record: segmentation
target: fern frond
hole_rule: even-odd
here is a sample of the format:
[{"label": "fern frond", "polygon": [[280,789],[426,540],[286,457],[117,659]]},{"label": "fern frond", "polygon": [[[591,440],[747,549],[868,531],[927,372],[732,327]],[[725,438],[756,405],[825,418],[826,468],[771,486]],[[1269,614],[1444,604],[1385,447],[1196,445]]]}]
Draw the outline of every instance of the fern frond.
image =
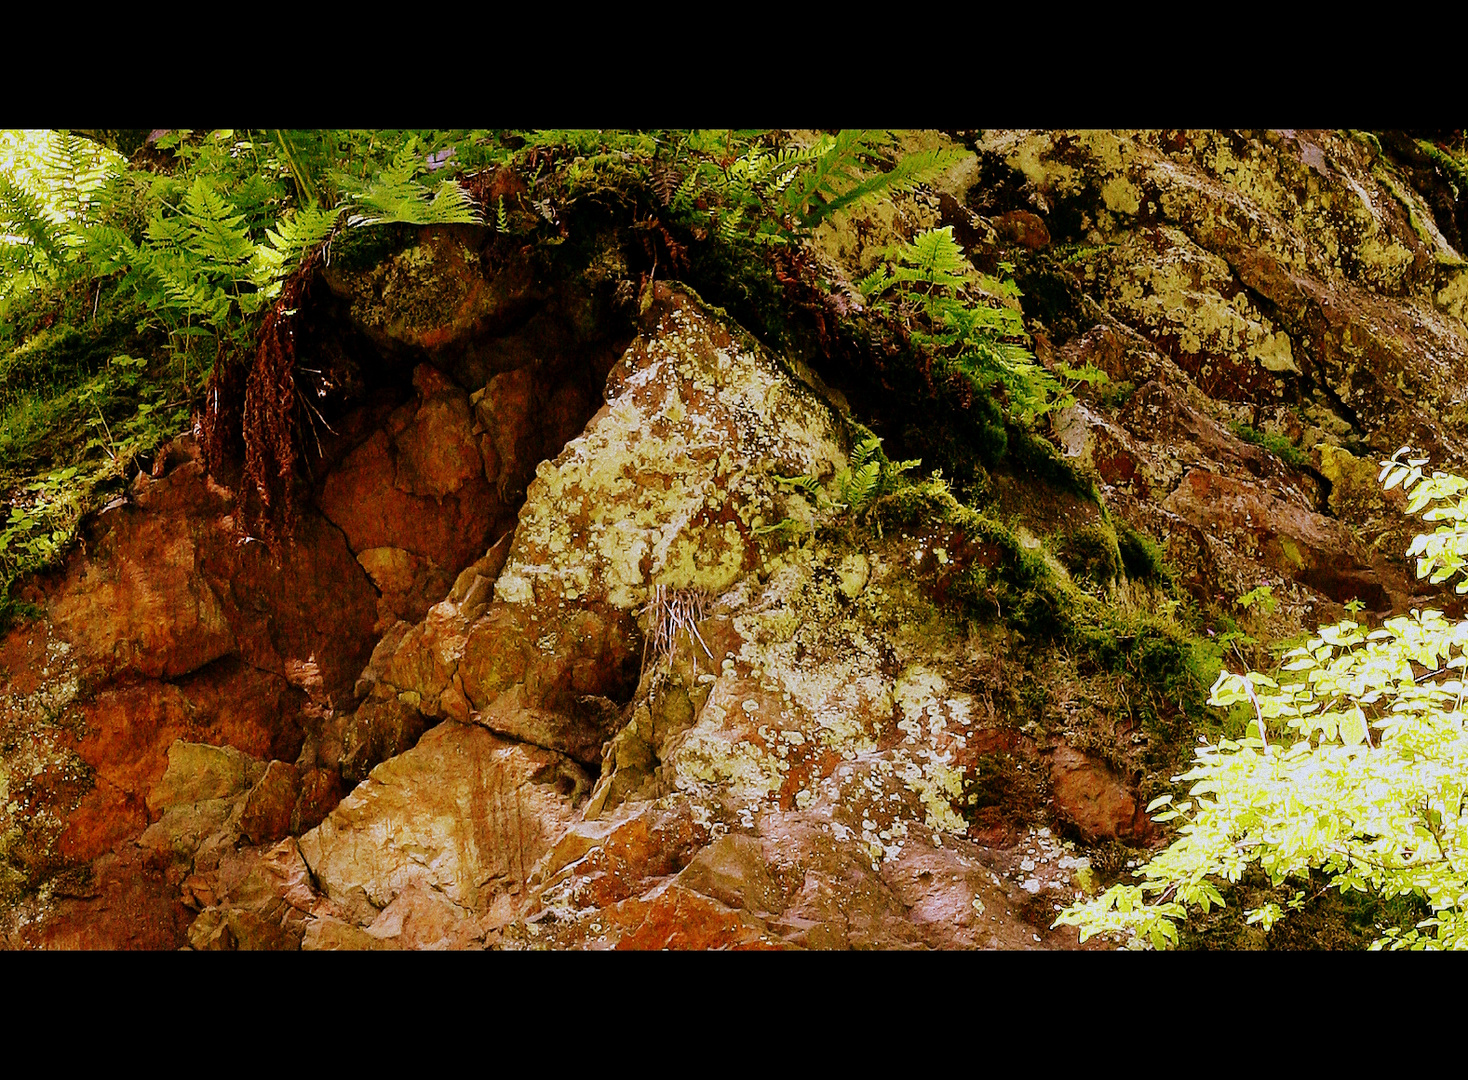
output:
[{"label": "fern frond", "polygon": [[424,213],[424,220],[415,224],[450,224],[454,223],[481,224],[482,219],[471,197],[463,187],[453,180],[445,180],[438,187]]},{"label": "fern frond", "polygon": [[[64,256],[65,250],[62,228],[48,216],[40,200],[24,187],[15,183],[7,176],[0,174],[0,242],[27,249],[24,258],[28,270],[37,266],[57,265]],[[22,258],[17,251],[11,257]]]},{"label": "fern frond", "polygon": [[691,170],[672,193],[668,205],[675,210],[687,210],[692,208],[696,197],[696,193],[699,181],[699,170],[696,168]]},{"label": "fern frond", "polygon": [[331,235],[343,208],[324,209],[313,204],[277,220],[278,231],[266,228],[267,244],[256,245],[253,279],[258,286],[265,287],[289,275],[304,253],[324,243]]},{"label": "fern frond", "polygon": [[742,231],[740,227],[742,223],[745,210],[744,206],[735,206],[732,210],[721,216],[718,221],[718,232],[722,239],[731,243],[738,239]]},{"label": "fern frond", "polygon": [[170,310],[191,320],[196,319],[218,325],[227,317],[231,299],[219,288],[211,285],[205,276],[203,261],[186,249],[179,248],[168,250],[147,246],[128,245],[128,253],[134,267],[153,279],[160,288],[147,298],[151,307]]},{"label": "fern frond", "polygon": [[859,130],[842,130],[837,136],[823,140],[821,153],[812,161],[810,170],[803,173],[786,189],[783,200],[784,209],[809,227],[830,215],[829,206],[849,190],[860,183],[860,172],[876,154],[878,146],[890,138],[885,133]]},{"label": "fern frond", "polygon": [[1006,342],[995,342],[993,348],[995,353],[1000,362],[1018,371],[1028,369],[1039,371],[1033,354],[1026,347]]},{"label": "fern frond", "polygon": [[67,222],[74,222],[79,229],[94,216],[95,195],[105,182],[109,170],[101,148],[90,140],[61,130],[51,134],[42,153],[42,173],[56,209]]},{"label": "fern frond", "polygon": [[953,226],[947,226],[940,229],[929,230],[916,236],[901,252],[902,267],[896,273],[899,280],[923,281],[929,284],[962,287],[968,283],[968,275],[972,268],[965,256],[962,248],[953,237]]},{"label": "fern frond", "polygon": [[870,504],[878,490],[881,478],[881,461],[871,460],[856,468],[843,472],[839,484],[841,495],[841,501],[847,505],[853,513],[861,513]]},{"label": "fern frond", "polygon": [[207,260],[230,267],[242,265],[252,258],[255,249],[244,226],[244,215],[240,214],[216,192],[204,175],[197,176],[184,197],[184,216],[192,234],[183,243],[187,249]]},{"label": "fern frond", "polygon": [[81,242],[72,253],[77,260],[89,266],[94,276],[106,276],[124,269],[130,264],[125,250],[129,242],[126,234],[115,226],[104,224],[97,224],[88,228],[82,236]]},{"label": "fern frond", "polygon": [[819,208],[821,219],[882,193],[893,194],[911,189],[935,178],[964,158],[964,151],[955,148],[923,151],[905,156],[890,171],[873,175]]},{"label": "fern frond", "polygon": [[880,437],[872,436],[861,441],[853,450],[851,460],[854,467],[862,467],[879,455],[881,441]]},{"label": "fern frond", "polygon": [[818,480],[812,476],[802,474],[794,477],[775,477],[777,483],[784,487],[797,489],[803,492],[813,500],[818,500],[821,492],[821,488]]},{"label": "fern frond", "polygon": [[483,222],[468,194],[456,181],[445,180],[433,192],[398,170],[383,170],[375,180],[356,193],[353,202],[360,209],[349,217],[348,224],[353,227],[393,223],[421,225],[462,223],[479,224]]},{"label": "fern frond", "polygon": [[332,173],[333,178],[358,210],[347,219],[350,227],[393,223],[422,225],[437,224],[482,224],[482,218],[469,195],[455,180],[445,180],[432,190],[415,179],[427,168],[417,139],[414,135],[394,154],[391,164],[381,169],[365,184],[357,178],[341,173]]},{"label": "fern frond", "polygon": [[146,239],[152,244],[164,249],[185,246],[192,234],[189,224],[183,216],[164,217],[155,214],[148,222],[145,232]]},{"label": "fern frond", "polygon": [[865,299],[870,299],[875,296],[879,296],[894,284],[897,280],[885,266],[881,266],[855,284],[856,291]]},{"label": "fern frond", "polygon": [[1105,371],[1088,361],[1078,369],[1062,362],[1054,365],[1054,374],[1063,379],[1070,380],[1077,384],[1083,383],[1098,385],[1111,381]]}]

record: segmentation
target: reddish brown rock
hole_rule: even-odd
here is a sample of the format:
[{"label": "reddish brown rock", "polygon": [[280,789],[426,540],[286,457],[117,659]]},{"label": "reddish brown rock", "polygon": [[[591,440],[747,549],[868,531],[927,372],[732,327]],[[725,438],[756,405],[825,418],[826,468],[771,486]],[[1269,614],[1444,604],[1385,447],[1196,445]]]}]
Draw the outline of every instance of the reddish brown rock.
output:
[{"label": "reddish brown rock", "polygon": [[228,745],[259,759],[294,760],[300,751],[303,737],[302,716],[307,707],[307,693],[290,683],[284,676],[265,671],[236,658],[228,658],[178,682],[195,732],[209,735],[199,740]]},{"label": "reddish brown rock", "polygon": [[[10,796],[0,811],[9,841],[0,887],[9,888],[13,877],[33,890],[52,875],[74,873],[112,852],[126,853],[144,830],[177,807],[206,804],[219,793],[170,794],[157,786],[164,780],[172,744],[216,744],[252,758],[294,760],[303,744],[303,715],[349,692],[371,647],[374,592],[337,531],[312,514],[303,515],[294,544],[273,561],[260,543],[243,543],[234,528],[232,494],[206,477],[191,439],[176,442],[165,475],[137,479],[130,502],[119,504],[86,525],[86,549],[73,555],[64,570],[33,590],[45,613],[41,619],[6,636],[5,655],[25,664],[23,670],[0,670],[0,718],[21,736],[22,754],[4,753]],[[207,818],[182,810],[151,846],[145,870],[157,877],[192,859]]]},{"label": "reddish brown rock", "polygon": [[1062,746],[1053,753],[1051,764],[1052,801],[1055,811],[1066,821],[1075,827],[1088,842],[1113,839],[1123,839],[1135,842],[1145,840],[1151,830],[1151,824],[1132,789],[1105,764],[1067,746]]},{"label": "reddish brown rock", "polygon": [[369,651],[374,602],[367,580],[336,532],[312,515],[303,516],[293,541],[274,563],[261,543],[242,543],[234,528],[232,494],[206,477],[194,443],[185,437],[176,446],[182,462],[162,479],[139,478],[132,502],[103,513],[92,525],[88,555],[73,559],[47,605],[51,634],[69,644],[80,675],[94,682],[125,675],[174,680],[234,653],[258,667],[292,679],[292,663],[314,666],[327,695],[355,676]]},{"label": "reddish brown rock", "polygon": [[411,882],[439,891],[468,915],[483,916],[512,901],[535,863],[572,818],[571,802],[555,786],[556,771],[566,759],[553,752],[501,739],[476,726],[446,721],[424,735],[414,748],[383,763],[315,829],[302,836],[299,850],[328,898],[359,913],[358,925],[369,925]]},{"label": "reddish brown rock", "polygon": [[557,620],[532,620],[534,613],[523,606],[495,603],[468,633],[458,672],[464,695],[481,722],[495,730],[542,745],[555,747],[588,764],[600,762],[602,745],[613,732],[576,707],[579,698],[590,695],[621,700],[630,694],[637,680],[637,632],[631,616],[605,605],[575,608]]},{"label": "reddish brown rock", "polygon": [[247,791],[265,775],[268,766],[259,760],[230,747],[188,742],[177,740],[168,748],[168,762],[165,773],[149,790],[146,801],[150,814],[155,816],[171,808],[204,800],[227,799]]},{"label": "reddish brown rock", "polygon": [[321,703],[349,698],[356,677],[372,651],[377,596],[339,531],[316,514],[303,514],[290,544],[274,556],[260,544],[240,544],[238,538],[223,529],[211,533],[209,553],[203,568],[221,599],[239,644],[239,657],[252,666],[281,675]]},{"label": "reddish brown rock", "polygon": [[482,555],[489,541],[506,529],[509,519],[502,492],[491,484],[499,478],[485,466],[499,467],[481,456],[482,437],[475,433],[467,394],[429,365],[419,365],[414,372],[415,395],[328,475],[319,501],[324,513],[344,532],[352,550],[381,593],[376,628],[379,632],[399,619],[417,621],[442,597],[459,572]]},{"label": "reddish brown rock", "polygon": [[1001,240],[1032,249],[1042,248],[1050,244],[1051,238],[1043,219],[1030,211],[1016,210],[997,215],[990,219],[990,223]]},{"label": "reddish brown rock", "polygon": [[[174,678],[235,651],[237,643],[218,596],[200,571],[200,554],[188,515],[217,508],[189,504],[174,516],[147,512],[146,507],[123,507],[103,517],[110,528],[93,558],[77,561],[50,608],[53,631],[73,646],[86,676],[102,679],[125,671],[151,678]],[[176,474],[152,486],[180,486],[184,478]],[[198,476],[203,470],[197,463],[184,467]],[[166,503],[156,509],[174,509]]]},{"label": "reddish brown rock", "polygon": [[283,838],[292,831],[293,817],[301,792],[301,780],[296,766],[273,760],[244,800],[240,822],[240,832],[254,844],[262,844]]},{"label": "reddish brown rock", "polygon": [[1297,579],[1338,604],[1357,598],[1374,612],[1391,611],[1392,601],[1386,587],[1405,597],[1407,583],[1390,572],[1373,566],[1370,556],[1345,523],[1267,494],[1256,486],[1200,470],[1193,470],[1161,505],[1200,528],[1211,537],[1226,544],[1237,554],[1253,558],[1275,575]]},{"label": "reddish brown rock", "polygon": [[321,498],[322,511],[343,531],[354,552],[383,547],[400,548],[430,561],[455,573],[483,553],[499,509],[482,474],[439,498],[402,491],[395,484],[398,469],[393,443],[387,432],[381,430],[345,459],[341,466],[328,477]]},{"label": "reddish brown rock", "polygon": [[671,882],[659,887],[645,897],[624,901],[605,912],[609,922],[629,928],[614,947],[620,950],[743,950],[780,949],[789,947],[750,915],[729,908],[720,902]]},{"label": "reddish brown rock", "polygon": [[91,866],[88,884],[75,896],[63,896],[40,918],[11,933],[8,944],[13,948],[69,950],[175,950],[186,944],[190,913],[181,901],[177,887],[144,867],[141,851],[122,849],[118,856],[106,855]]},{"label": "reddish brown rock", "polygon": [[292,813],[291,834],[298,835],[315,827],[335,808],[345,793],[339,774],[335,769],[310,768],[301,773],[300,793]]}]

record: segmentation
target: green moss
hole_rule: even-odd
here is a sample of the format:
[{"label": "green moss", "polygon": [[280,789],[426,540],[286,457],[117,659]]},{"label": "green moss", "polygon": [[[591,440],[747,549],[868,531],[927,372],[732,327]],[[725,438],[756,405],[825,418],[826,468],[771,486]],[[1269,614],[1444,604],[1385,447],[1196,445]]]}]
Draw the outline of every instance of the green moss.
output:
[{"label": "green moss", "polygon": [[1098,505],[1102,504],[1094,471],[1067,457],[1049,441],[1027,430],[1011,426],[1008,441],[1009,453],[1005,469],[1032,483],[1039,483],[1080,497]]},{"label": "green moss", "polygon": [[1095,604],[1054,572],[1039,549],[1027,546],[1010,527],[958,501],[942,479],[933,478],[882,497],[873,510],[881,528],[915,527],[922,525],[952,527],[978,549],[951,588],[964,616],[983,622],[997,619],[1019,632],[1027,641],[1052,641],[1066,634],[1080,602]]},{"label": "green moss", "polygon": [[1125,522],[1115,522],[1118,553],[1125,573],[1132,580],[1165,588],[1169,592],[1175,591],[1175,574],[1167,564],[1163,550],[1157,543]]},{"label": "green moss", "polygon": [[1301,468],[1309,463],[1309,456],[1283,436],[1260,431],[1245,423],[1234,422],[1229,425],[1232,432],[1241,439],[1272,453],[1293,468]]},{"label": "green moss", "polygon": [[1097,524],[1084,527],[1061,537],[1056,554],[1074,578],[1088,580],[1098,585],[1105,585],[1114,580],[1122,573],[1123,565],[1116,532],[1109,524]]},{"label": "green moss", "polygon": [[97,320],[58,324],[52,329],[43,329],[12,349],[0,355],[0,407],[10,405],[27,396],[54,397],[82,383],[105,368],[111,357],[135,347],[137,336],[132,324],[135,312],[122,304],[103,310]]}]

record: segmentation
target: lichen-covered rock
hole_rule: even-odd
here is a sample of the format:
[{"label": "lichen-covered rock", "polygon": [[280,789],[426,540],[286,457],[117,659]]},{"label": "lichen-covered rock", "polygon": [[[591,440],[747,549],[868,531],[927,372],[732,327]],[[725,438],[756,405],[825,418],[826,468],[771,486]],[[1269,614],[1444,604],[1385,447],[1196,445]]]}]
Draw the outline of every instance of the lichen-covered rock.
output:
[{"label": "lichen-covered rock", "polygon": [[1355,598],[1380,615],[1425,598],[1401,556],[1412,527],[1382,510],[1373,472],[1379,459],[1410,443],[1443,468],[1468,462],[1468,423],[1457,399],[1468,370],[1468,332],[1458,296],[1468,268],[1409,181],[1412,165],[1369,137],[1322,132],[1063,132],[989,131],[975,144],[980,164],[963,200],[988,220],[1019,212],[1038,214],[1050,234],[1048,246],[1010,239],[1038,355],[1048,362],[1099,366],[1112,382],[1080,390],[1081,402],[1054,418],[1053,437],[1068,455],[1096,469],[1112,512],[1162,543],[1203,610],[1237,618],[1233,599],[1269,583],[1281,606],[1254,631],[1282,637],[1341,616],[1343,603]]},{"label": "lichen-covered rock", "polygon": [[554,610],[570,605],[604,603],[626,612],[643,604],[652,585],[722,592],[761,561],[755,530],[778,522],[788,511],[774,478],[798,475],[829,476],[845,456],[833,409],[813,392],[790,378],[756,343],[714,318],[689,296],[659,285],[643,332],[608,378],[605,406],[580,437],[539,470],[522,509],[508,563],[495,584],[496,600]]},{"label": "lichen-covered rock", "polygon": [[738,337],[686,295],[660,286],[644,332],[607,380],[607,405],[554,460],[543,464],[531,485],[502,568],[475,576],[371,667],[375,695],[413,695],[423,715],[472,717],[498,731],[596,764],[613,729],[582,698],[625,700],[636,686],[639,638],[634,616],[654,585],[720,591],[760,563],[759,529],[792,514],[811,513],[801,500],[784,494],[774,478],[793,474],[829,475],[843,455],[833,412],[751,341]]},{"label": "lichen-covered rock", "polygon": [[[359,681],[373,709],[412,709],[442,720],[409,751],[385,761],[321,826],[301,839],[301,850],[327,897],[366,933],[424,947],[475,944],[640,948],[1036,945],[1025,892],[982,867],[968,817],[981,733],[996,721],[966,686],[970,649],[935,603],[971,562],[997,565],[997,548],[931,524],[852,547],[796,547],[770,526],[785,518],[810,520],[814,508],[778,480],[800,474],[827,479],[847,463],[840,414],[686,293],[659,288],[641,336],[608,381],[608,404],[532,483],[506,555],[465,570],[448,597],[415,627],[395,630]],[[670,628],[671,651],[644,658],[640,643],[671,596],[708,598]],[[502,805],[513,801],[523,827],[540,814],[534,843],[513,840]],[[536,869],[506,853],[535,849],[546,856]],[[602,763],[595,791],[574,762]],[[476,791],[502,791],[493,807]]]}]

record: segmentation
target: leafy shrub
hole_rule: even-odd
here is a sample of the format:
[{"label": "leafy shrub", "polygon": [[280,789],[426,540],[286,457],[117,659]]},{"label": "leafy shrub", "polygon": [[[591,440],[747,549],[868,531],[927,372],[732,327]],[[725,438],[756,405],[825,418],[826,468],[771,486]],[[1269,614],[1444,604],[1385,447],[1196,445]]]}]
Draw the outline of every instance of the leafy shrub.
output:
[{"label": "leafy shrub", "polygon": [[[1200,746],[1191,769],[1176,780],[1191,783],[1186,800],[1165,794],[1148,805],[1156,820],[1181,822],[1177,839],[1138,871],[1141,885],[1121,884],[1063,913],[1056,923],[1079,926],[1083,939],[1099,932],[1124,933],[1133,944],[1161,948],[1178,943],[1177,924],[1193,906],[1204,912],[1224,904],[1216,881],[1237,882],[1248,866],[1257,866],[1284,895],[1247,913],[1247,921],[1267,928],[1306,902],[1311,871],[1320,871],[1337,890],[1424,901],[1432,915],[1411,925],[1385,926],[1372,948],[1468,949],[1468,734],[1464,728],[1468,625],[1430,611],[1414,611],[1373,630],[1350,619],[1322,629],[1303,646],[1287,653],[1279,677],[1223,671],[1213,686],[1209,704],[1224,707],[1247,702],[1253,713],[1249,736]],[[1388,489],[1402,483],[1410,496],[1408,511],[1442,524],[1412,542],[1418,575],[1442,584],[1468,569],[1468,480],[1442,473],[1423,475],[1424,459],[1404,459],[1405,448],[1384,463],[1381,477]]]}]

